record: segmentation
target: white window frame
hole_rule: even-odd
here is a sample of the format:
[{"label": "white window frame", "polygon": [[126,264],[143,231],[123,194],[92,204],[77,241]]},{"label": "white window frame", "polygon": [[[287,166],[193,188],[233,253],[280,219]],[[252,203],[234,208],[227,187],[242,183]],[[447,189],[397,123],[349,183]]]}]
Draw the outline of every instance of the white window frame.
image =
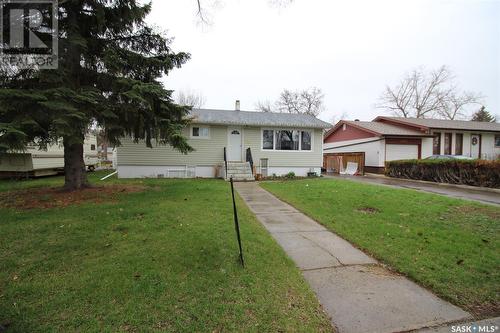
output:
[{"label": "white window frame", "polygon": [[[209,126],[199,125],[191,125],[190,128],[190,138],[193,139],[199,139],[203,140],[210,139],[211,137],[211,133],[210,128]],[[193,136],[193,128],[200,128],[198,129],[206,128],[207,130],[208,135],[206,136]],[[201,133],[200,131],[199,133]]]},{"label": "white window frame", "polygon": [[[298,128],[261,128],[260,140],[260,144],[261,152],[276,152],[307,153],[314,152],[314,137],[315,131],[314,129]],[[286,131],[294,130],[300,132],[299,139],[299,150],[279,150],[275,149],[275,144],[276,146],[275,140],[276,138],[275,131],[280,131],[283,130],[288,130]],[[263,134],[264,130],[273,130],[273,149],[263,149]],[[302,150],[302,131],[306,131],[311,133],[311,150]]]}]

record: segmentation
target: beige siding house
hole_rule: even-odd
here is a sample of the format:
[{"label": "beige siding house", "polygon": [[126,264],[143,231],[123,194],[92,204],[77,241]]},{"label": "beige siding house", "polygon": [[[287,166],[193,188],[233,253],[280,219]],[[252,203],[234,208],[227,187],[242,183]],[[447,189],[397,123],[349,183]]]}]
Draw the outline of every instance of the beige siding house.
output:
[{"label": "beige siding house", "polygon": [[191,125],[184,129],[183,133],[194,151],[184,155],[169,146],[157,145],[149,149],[143,142],[135,143],[130,139],[123,139],[121,146],[117,148],[117,166],[118,176],[122,178],[153,177],[223,177],[225,173],[224,164],[224,150],[231,166],[249,167],[249,154],[253,163],[253,171],[264,176],[281,175],[292,172],[299,176],[304,176],[309,172],[320,173],[323,153],[322,146],[323,130],[331,125],[312,116],[295,114],[251,112],[247,111],[227,110],[193,109],[191,115],[193,119]]}]

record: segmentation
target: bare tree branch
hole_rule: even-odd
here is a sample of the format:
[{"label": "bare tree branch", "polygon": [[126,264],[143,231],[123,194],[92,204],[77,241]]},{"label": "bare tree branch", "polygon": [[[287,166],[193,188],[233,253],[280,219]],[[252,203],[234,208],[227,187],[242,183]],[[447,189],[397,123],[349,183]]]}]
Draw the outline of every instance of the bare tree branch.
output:
[{"label": "bare tree branch", "polygon": [[186,90],[188,91],[178,91],[175,98],[177,104],[185,106],[190,106],[194,108],[199,108],[203,107],[206,101],[206,99],[200,92],[196,92],[191,90]]},{"label": "bare tree branch", "polygon": [[202,26],[209,26],[213,24],[212,17],[212,11],[216,9],[222,5],[222,2],[218,0],[196,0],[196,16],[198,19],[198,23]]},{"label": "bare tree branch", "polygon": [[[223,0],[196,0],[196,16],[198,19],[198,23],[203,26],[209,26],[213,23],[211,11],[218,8],[223,6],[224,2]],[[284,8],[292,4],[294,0],[267,0],[270,7]]]},{"label": "bare tree branch", "polygon": [[277,108],[279,112],[296,113],[300,113],[300,93],[298,92],[285,89],[280,95],[279,99],[276,103]]},{"label": "bare tree branch", "polygon": [[324,95],[320,88],[313,87],[308,90],[305,90],[300,93],[300,97],[302,113],[309,114],[314,116],[318,116],[324,109],[323,105],[323,101]]},{"label": "bare tree branch", "polygon": [[483,97],[479,94],[467,91],[460,94],[453,92],[448,96],[439,110],[439,115],[444,118],[452,120],[459,119],[465,119],[467,116],[467,112],[466,107],[472,105],[477,104],[481,104]]},{"label": "bare tree branch", "polygon": [[260,111],[263,112],[274,112],[274,108],[269,100],[264,100],[266,101],[259,101],[255,104],[255,108]]},{"label": "bare tree branch", "polygon": [[454,77],[451,72],[445,65],[428,73],[422,68],[413,70],[410,74],[405,76],[401,82],[393,88],[387,86],[380,98],[376,107],[385,109],[396,116],[421,118],[432,117],[441,117],[449,119],[454,119],[462,114],[466,105],[476,103],[480,98],[480,96],[472,93],[459,93],[457,88],[453,83]]},{"label": "bare tree branch", "polygon": [[313,87],[309,89],[300,91],[293,91],[286,89],[281,93],[276,105],[277,110],[281,112],[303,114],[308,114],[316,117],[324,110],[323,101],[324,95],[320,88]]}]

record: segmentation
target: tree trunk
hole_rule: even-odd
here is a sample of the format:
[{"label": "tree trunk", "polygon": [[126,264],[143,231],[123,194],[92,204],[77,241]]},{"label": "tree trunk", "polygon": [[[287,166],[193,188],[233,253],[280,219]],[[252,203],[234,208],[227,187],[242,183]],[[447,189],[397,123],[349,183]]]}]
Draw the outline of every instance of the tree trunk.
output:
[{"label": "tree trunk", "polygon": [[89,186],[83,155],[83,143],[69,143],[70,140],[64,139],[64,162],[65,180],[64,189],[71,191],[80,190]]}]

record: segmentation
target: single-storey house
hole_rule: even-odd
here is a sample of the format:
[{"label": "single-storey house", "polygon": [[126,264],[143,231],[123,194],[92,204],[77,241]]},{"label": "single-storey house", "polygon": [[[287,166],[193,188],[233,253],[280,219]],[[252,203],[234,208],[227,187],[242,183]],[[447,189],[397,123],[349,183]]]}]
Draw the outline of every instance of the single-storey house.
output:
[{"label": "single-storey house", "polygon": [[484,159],[497,159],[500,155],[500,123],[466,121],[393,117],[380,116],[371,121],[340,121],[324,135],[324,156],[333,156],[337,154],[356,153],[364,155],[364,171],[371,172],[382,172],[387,161],[403,159],[421,159],[434,155],[458,155]]},{"label": "single-storey house", "polygon": [[190,114],[191,124],[184,129],[183,133],[194,151],[187,154],[182,154],[170,146],[156,145],[149,149],[143,142],[135,143],[130,139],[122,139],[122,145],[117,148],[117,166],[118,176],[122,178],[151,177],[225,177],[224,151],[229,162],[228,170],[245,180],[253,179],[252,170],[265,176],[282,175],[293,172],[298,176],[306,176],[308,172],[321,173],[323,153],[323,130],[332,126],[312,116],[303,114],[272,113],[240,111],[237,103],[236,110],[193,109]]}]

